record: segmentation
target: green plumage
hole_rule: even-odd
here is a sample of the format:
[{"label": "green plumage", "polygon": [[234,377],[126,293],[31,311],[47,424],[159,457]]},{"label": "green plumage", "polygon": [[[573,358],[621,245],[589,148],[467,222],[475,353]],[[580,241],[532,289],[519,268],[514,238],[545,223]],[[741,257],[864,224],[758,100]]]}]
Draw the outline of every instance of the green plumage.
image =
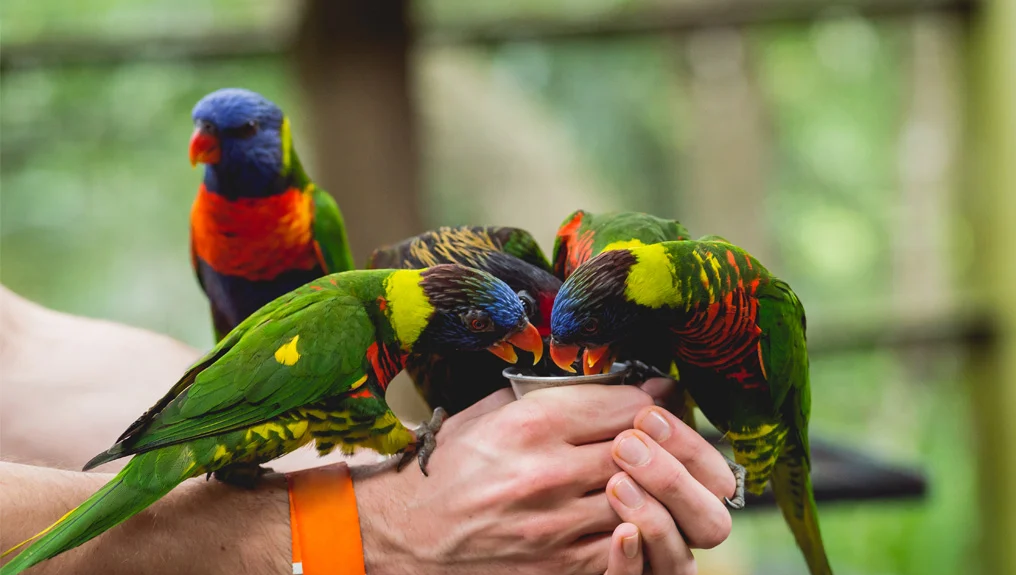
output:
[{"label": "green plumage", "polygon": [[[724,433],[734,449],[736,461],[747,469],[746,488],[759,494],[771,479],[776,499],[814,575],[831,574],[822,543],[811,485],[808,434],[810,391],[805,311],[791,287],[771,274],[749,254],[715,236],[705,241],[681,241],[607,252],[581,266],[563,285],[554,308],[553,339],[568,344],[620,346],[622,341],[647,332],[666,339],[685,388],[711,423]],[[592,316],[601,318],[597,335],[580,334],[578,326]]]},{"label": "green plumage", "polygon": [[[521,303],[507,286],[487,274],[459,266],[441,266],[422,271],[354,271],[325,276],[273,301],[242,322],[183,376],[167,395],[127,429],[115,445],[89,462],[85,469],[128,455],[136,455],[111,482],[48,530],[0,571],[4,575],[13,575],[88,540],[141,511],[185,479],[211,473],[244,476],[257,476],[257,466],[313,441],[320,453],[366,447],[387,455],[405,451],[422,437],[404,427],[386,405],[383,394],[390,379],[402,369],[404,358],[414,347],[483,349],[506,338],[526,323]],[[494,321],[490,329],[476,335],[461,327],[463,313],[487,313]]]},{"label": "green plumage", "polygon": [[689,240],[691,236],[687,229],[678,221],[659,218],[649,214],[638,212],[622,212],[599,214],[592,214],[582,210],[577,210],[568,216],[562,223],[557,232],[552,256],[554,273],[564,281],[580,265],[613,244],[627,244],[620,247],[629,247],[633,244],[638,245],[645,245],[668,241]]}]

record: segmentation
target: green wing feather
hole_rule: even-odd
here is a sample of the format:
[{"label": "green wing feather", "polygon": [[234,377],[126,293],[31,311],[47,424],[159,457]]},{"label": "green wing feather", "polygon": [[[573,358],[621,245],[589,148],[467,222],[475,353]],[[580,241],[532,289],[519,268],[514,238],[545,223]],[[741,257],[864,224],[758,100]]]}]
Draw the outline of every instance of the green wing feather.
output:
[{"label": "green wing feather", "polygon": [[516,257],[549,273],[553,273],[553,268],[535,239],[528,231],[519,228],[505,227],[489,228],[490,235],[499,242],[503,252]]},{"label": "green wing feather", "polygon": [[322,266],[326,273],[334,273],[351,270],[355,267],[348,240],[343,218],[336,202],[327,192],[311,184],[311,192],[315,208],[313,226],[314,237],[322,260]]},{"label": "green wing feather", "polygon": [[[267,305],[242,323],[207,356],[197,363],[163,399],[134,425],[116,445],[90,462],[86,469],[116,458],[264,423],[289,410],[348,391],[352,385],[366,374],[365,353],[375,336],[374,327],[361,303],[353,296],[326,289],[318,291],[304,287]],[[300,358],[288,365],[276,358],[277,351],[285,345],[293,345]]]},{"label": "green wing feather", "polygon": [[788,437],[771,476],[773,491],[779,506],[805,558],[811,575],[831,575],[832,571],[824,547],[819,527],[818,515],[810,477],[811,463],[808,430],[810,407],[809,363],[806,346],[806,317],[802,304],[789,286],[781,280],[775,279],[759,289],[759,325],[764,332],[761,339],[762,357],[775,408],[789,426]]}]

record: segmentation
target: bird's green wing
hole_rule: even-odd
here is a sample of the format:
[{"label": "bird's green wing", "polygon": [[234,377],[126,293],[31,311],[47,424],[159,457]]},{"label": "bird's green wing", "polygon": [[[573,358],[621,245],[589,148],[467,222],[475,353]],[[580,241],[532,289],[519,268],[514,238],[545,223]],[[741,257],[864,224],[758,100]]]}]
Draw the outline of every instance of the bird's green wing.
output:
[{"label": "bird's green wing", "polygon": [[352,296],[331,290],[314,291],[301,289],[301,293],[287,302],[251,316],[187,374],[178,385],[184,387],[159,410],[121,442],[117,456],[145,451],[263,423],[291,409],[346,392],[366,377],[366,351],[374,339],[374,327],[359,301]]},{"label": "bird's green wing", "polygon": [[759,298],[758,325],[762,330],[760,344],[762,361],[776,410],[791,415],[793,422],[807,453],[808,442],[806,437],[810,408],[809,362],[806,346],[806,320],[804,308],[790,286],[781,280],[775,278],[770,282],[760,285],[757,294]]},{"label": "bird's green wing", "polygon": [[342,215],[335,200],[326,192],[313,184],[309,184],[311,197],[314,203],[313,233],[316,247],[322,268],[328,274],[351,270],[355,268],[348,240]]},{"label": "bird's green wing", "polygon": [[501,245],[501,251],[518,258],[549,273],[553,273],[553,268],[533,236],[527,231],[519,228],[505,227],[491,228],[489,234]]}]

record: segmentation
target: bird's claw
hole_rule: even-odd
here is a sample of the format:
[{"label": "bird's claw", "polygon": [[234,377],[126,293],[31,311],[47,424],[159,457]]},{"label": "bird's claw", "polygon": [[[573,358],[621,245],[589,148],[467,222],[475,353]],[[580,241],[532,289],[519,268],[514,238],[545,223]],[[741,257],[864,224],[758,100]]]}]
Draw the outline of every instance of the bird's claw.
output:
[{"label": "bird's claw", "polygon": [[397,466],[397,470],[401,471],[415,455],[418,461],[423,475],[428,477],[427,466],[430,457],[436,447],[436,436],[448,414],[442,407],[436,407],[430,421],[421,425],[414,430],[417,439],[415,448],[404,453]]},{"label": "bird's claw", "polygon": [[629,367],[628,371],[623,380],[623,384],[638,383],[642,383],[648,379],[658,377],[672,379],[669,375],[663,372],[659,369],[655,367],[638,360],[631,360],[627,362]]},{"label": "bird's claw", "polygon": [[732,460],[724,456],[727,463],[735,478],[735,490],[733,498],[724,497],[724,501],[731,509],[738,510],[743,509],[745,505],[745,491],[746,469]]}]

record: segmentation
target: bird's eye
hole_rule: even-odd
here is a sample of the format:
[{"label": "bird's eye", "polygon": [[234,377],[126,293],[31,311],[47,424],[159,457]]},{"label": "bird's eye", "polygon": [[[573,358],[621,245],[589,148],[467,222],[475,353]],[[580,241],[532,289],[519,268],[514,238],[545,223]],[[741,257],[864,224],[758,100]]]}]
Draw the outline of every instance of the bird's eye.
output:
[{"label": "bird's eye", "polygon": [[589,335],[594,334],[598,331],[599,323],[598,318],[588,318],[583,324],[581,328],[582,333]]},{"label": "bird's eye", "polygon": [[473,310],[463,315],[463,321],[470,330],[474,332],[481,332],[488,331],[493,328],[493,323],[487,314],[481,311]]},{"label": "bird's eye", "polygon": [[527,317],[532,318],[535,316],[537,309],[535,298],[530,295],[528,291],[523,290],[518,293],[518,296],[523,305]]},{"label": "bird's eye", "polygon": [[244,139],[252,137],[257,133],[259,126],[257,122],[253,120],[251,120],[238,127],[225,130],[228,136]]}]

